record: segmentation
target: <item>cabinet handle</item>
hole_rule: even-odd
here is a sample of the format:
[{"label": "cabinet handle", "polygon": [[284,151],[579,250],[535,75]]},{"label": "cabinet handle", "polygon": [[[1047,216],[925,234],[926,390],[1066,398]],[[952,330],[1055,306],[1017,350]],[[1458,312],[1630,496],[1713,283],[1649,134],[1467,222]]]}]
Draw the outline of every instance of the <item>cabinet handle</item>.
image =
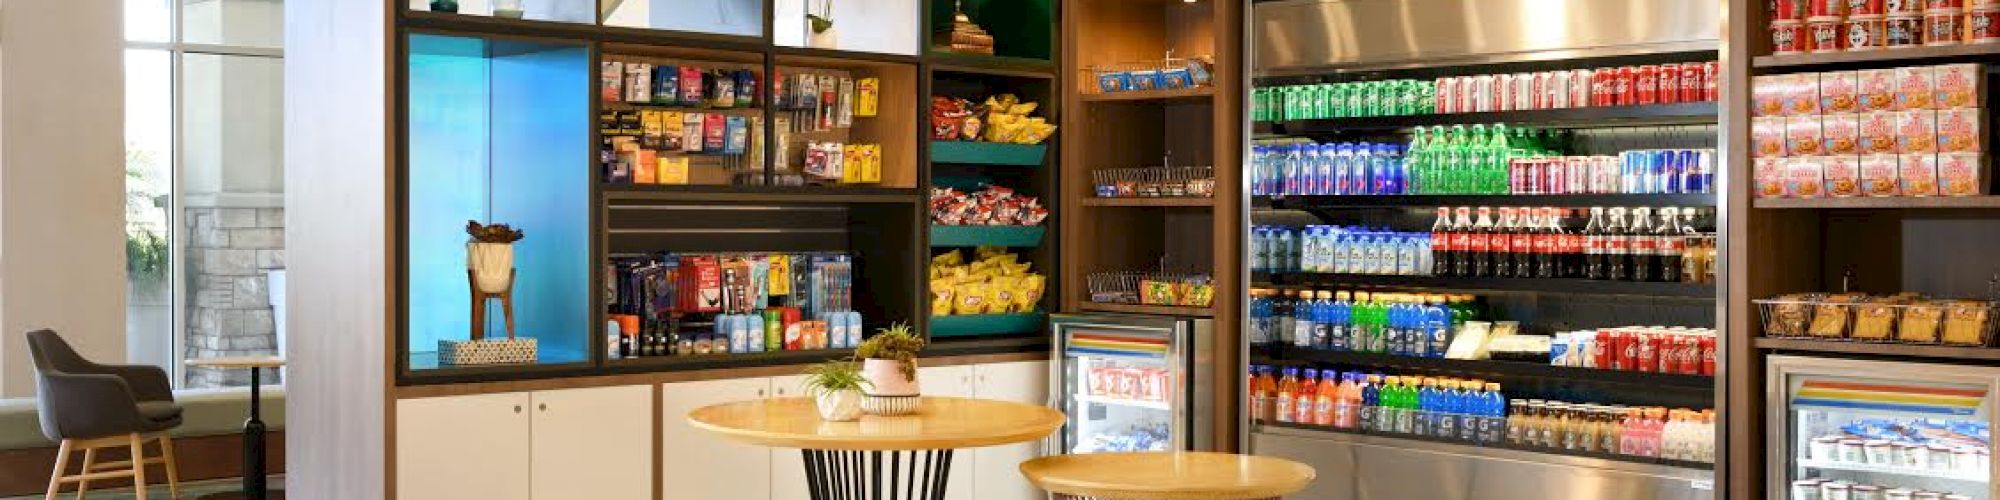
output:
[{"label": "cabinet handle", "polygon": [[544,412],[548,409],[545,403],[540,403],[542,404],[538,404],[538,410]]},{"label": "cabinet handle", "polygon": [[757,396],[761,397],[765,396],[766,391],[763,389],[758,389],[756,393],[757,393]]},{"label": "cabinet handle", "polygon": [[779,388],[774,391],[776,391],[776,395],[780,396],[784,396],[786,393],[785,394],[785,389],[781,388]]},{"label": "cabinet handle", "polygon": [[522,406],[520,405],[514,405],[513,409],[514,413],[518,414],[522,412],[523,410]]}]

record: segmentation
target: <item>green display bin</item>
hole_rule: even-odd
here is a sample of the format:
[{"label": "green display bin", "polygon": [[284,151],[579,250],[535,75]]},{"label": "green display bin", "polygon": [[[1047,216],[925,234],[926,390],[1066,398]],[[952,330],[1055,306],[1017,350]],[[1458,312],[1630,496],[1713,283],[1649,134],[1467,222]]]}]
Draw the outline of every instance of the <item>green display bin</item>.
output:
[{"label": "green display bin", "polygon": [[954,337],[1030,333],[1041,331],[1046,321],[1046,314],[1041,312],[938,316],[930,316],[929,323],[931,337]]},{"label": "green display bin", "polygon": [[1021,166],[1041,166],[1047,150],[1046,144],[1030,145],[963,141],[932,141],[931,146],[931,158],[933,163]]},{"label": "green display bin", "polygon": [[930,229],[930,247],[965,247],[988,246],[1013,247],[1035,247],[1040,245],[1046,228],[1039,226],[961,226],[933,225]]}]

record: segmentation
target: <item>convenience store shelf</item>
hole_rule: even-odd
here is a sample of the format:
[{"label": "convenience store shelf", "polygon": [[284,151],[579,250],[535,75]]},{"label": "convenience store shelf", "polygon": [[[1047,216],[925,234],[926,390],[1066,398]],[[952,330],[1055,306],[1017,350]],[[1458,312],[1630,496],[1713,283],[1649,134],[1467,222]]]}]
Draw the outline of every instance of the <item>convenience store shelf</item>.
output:
[{"label": "convenience store shelf", "polygon": [[1756,337],[1753,342],[1756,347],[1767,350],[1847,354],[1987,362],[2000,362],[2000,348],[1985,347],[1874,343],[1796,338]]},{"label": "convenience store shelf", "polygon": [[1752,66],[1756,68],[1773,69],[1803,69],[1835,65],[1844,65],[1852,67],[1882,67],[1962,61],[1974,62],[1995,60],[2000,54],[2000,45],[1990,44],[1971,44],[1964,45],[1937,47],[1915,47],[1884,50],[1814,54],[1771,55],[1752,57]]},{"label": "convenience store shelf", "polygon": [[1078,402],[1150,409],[1164,411],[1172,411],[1172,406],[1166,402],[1148,401],[1127,399],[1108,396],[1100,396],[1079,394],[1072,397]]},{"label": "convenience store shelf", "polygon": [[817,349],[813,350],[778,351],[757,353],[740,353],[644,357],[605,360],[605,367],[612,371],[671,371],[813,364],[834,359],[850,358],[855,354],[855,349]]},{"label": "convenience store shelf", "polygon": [[930,229],[930,244],[931,248],[993,246],[1019,248],[1039,246],[1047,229],[1041,226],[966,226],[932,225]]},{"label": "convenience store shelf", "polygon": [[967,141],[932,141],[930,147],[931,163],[1036,167],[1042,166],[1048,147],[1044,144],[1031,145]]},{"label": "convenience store shelf", "polygon": [[1041,312],[930,316],[928,320],[928,327],[931,337],[964,337],[1039,332],[1046,324],[1046,314]]},{"label": "convenience store shelf", "polygon": [[1252,432],[1301,437],[1318,437],[1348,440],[1367,441],[1390,447],[1405,447],[1400,445],[1416,444],[1428,448],[1447,447],[1446,451],[1456,454],[1518,460],[1539,463],[1561,462],[1555,457],[1601,461],[1669,469],[1662,475],[1677,475],[1689,472],[1707,472],[1713,470],[1714,465],[1706,463],[1596,452],[1577,451],[1554,448],[1533,447],[1502,442],[1478,443],[1420,435],[1334,428],[1314,425],[1274,422],[1252,423]]},{"label": "convenience store shelf", "polygon": [[[1717,103],[1711,102],[1687,103],[1538,110],[1354,118],[1339,118],[1275,122],[1269,124],[1268,132],[1274,134],[1297,135],[1325,134],[1347,132],[1388,132],[1423,126],[1500,123],[1516,126],[1570,129],[1670,125],[1719,124]],[[1261,133],[1267,129],[1258,126],[1257,131]]]},{"label": "convenience store shelf", "polygon": [[1210,86],[1181,89],[1143,90],[1095,93],[1079,95],[1083,102],[1159,102],[1169,104],[1181,104],[1210,102],[1214,96],[1214,88]]},{"label": "convenience store shelf", "polygon": [[603,187],[605,200],[769,203],[786,204],[834,203],[838,204],[895,203],[916,203],[923,200],[921,191],[915,189],[868,187],[802,187],[734,186],[658,185],[608,185]]},{"label": "convenience store shelf", "polygon": [[1055,75],[1055,64],[1049,60],[1014,57],[967,54],[939,51],[929,51],[924,56],[933,71],[1020,78],[1053,79]]},{"label": "convenience store shelf", "polygon": [[1932,478],[1984,484],[1989,483],[1989,474],[1985,471],[1938,471],[1873,464],[1860,464],[1827,460],[1800,459],[1795,462],[1797,466],[1810,469],[1848,471],[1882,475]]},{"label": "convenience store shelf", "polygon": [[1842,198],[1760,198],[1753,201],[1754,208],[1773,209],[1952,209],[1975,208],[2000,208],[2000,196],[1982,196],[1946,197],[1864,197]]},{"label": "convenience store shelf", "polygon": [[1716,206],[1716,194],[1566,194],[1562,195],[1303,195],[1258,197],[1267,200],[1272,209],[1343,208],[1396,208],[1452,206],[1545,206],[1570,207],[1607,206],[1634,207],[1712,207]]},{"label": "convenience store shelf", "polygon": [[1377,353],[1307,349],[1288,346],[1265,346],[1254,349],[1255,353],[1270,357],[1275,360],[1300,361],[1443,373],[1463,377],[1500,377],[1579,381],[1595,384],[1613,384],[1684,389],[1715,390],[1715,377],[1698,375],[1686,375],[1554,366],[1543,363],[1508,361],[1408,357]]},{"label": "convenience store shelf", "polygon": [[1710,284],[1667,282],[1642,282],[1572,279],[1450,277],[1426,276],[1340,274],[1336,273],[1253,273],[1252,280],[1254,286],[1288,285],[1360,286],[1381,288],[1503,292],[1525,292],[1559,294],[1616,295],[1673,298],[1713,298],[1716,293],[1716,285]]},{"label": "convenience store shelf", "polygon": [[1085,301],[1078,307],[1084,311],[1173,316],[1208,317],[1214,316],[1215,312],[1212,307],[1175,306],[1107,303]]},{"label": "convenience store shelf", "polygon": [[1086,206],[1117,207],[1214,207],[1214,198],[1188,197],[1087,197],[1081,199],[1081,205]]}]

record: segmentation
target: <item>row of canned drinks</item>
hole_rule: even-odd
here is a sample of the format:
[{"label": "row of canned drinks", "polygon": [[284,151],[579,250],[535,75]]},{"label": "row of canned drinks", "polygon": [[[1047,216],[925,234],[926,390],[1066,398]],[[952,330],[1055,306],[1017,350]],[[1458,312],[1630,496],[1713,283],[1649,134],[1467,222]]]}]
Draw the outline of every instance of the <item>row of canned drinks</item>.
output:
[{"label": "row of canned drinks", "polygon": [[1528,157],[1511,159],[1508,166],[1509,194],[1524,195],[1597,194],[1712,194],[1715,170],[1715,149],[1649,149],[1625,151],[1618,155]]},{"label": "row of canned drinks", "polygon": [[1443,77],[1430,81],[1400,79],[1375,81],[1304,84],[1253,89],[1252,106],[1253,121],[1271,121],[1558,109],[1717,101],[1719,90],[1717,62],[1711,61],[1520,73]]}]

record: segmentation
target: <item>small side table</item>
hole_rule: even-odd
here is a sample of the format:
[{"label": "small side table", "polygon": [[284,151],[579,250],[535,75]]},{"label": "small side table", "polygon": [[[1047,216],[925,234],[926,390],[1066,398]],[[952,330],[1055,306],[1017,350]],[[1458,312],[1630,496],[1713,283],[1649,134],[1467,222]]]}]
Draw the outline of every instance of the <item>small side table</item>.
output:
[{"label": "small side table", "polygon": [[261,381],[260,374],[262,370],[280,368],[285,364],[282,358],[270,356],[266,357],[223,357],[186,360],[189,366],[218,369],[248,369],[250,373],[250,412],[244,426],[243,443],[244,447],[242,491],[212,494],[200,497],[204,500],[227,500],[246,499],[255,500],[284,499],[283,490],[269,490],[266,485],[266,447],[265,443],[266,429],[261,417]]},{"label": "small side table", "polygon": [[1317,472],[1310,466],[1279,458],[1201,452],[1148,452],[1144,453],[1109,453],[1049,456],[1021,463],[1020,470],[1031,482],[1060,500],[1114,499],[1119,500],[1251,500],[1274,499],[1302,490],[1312,482]]}]

